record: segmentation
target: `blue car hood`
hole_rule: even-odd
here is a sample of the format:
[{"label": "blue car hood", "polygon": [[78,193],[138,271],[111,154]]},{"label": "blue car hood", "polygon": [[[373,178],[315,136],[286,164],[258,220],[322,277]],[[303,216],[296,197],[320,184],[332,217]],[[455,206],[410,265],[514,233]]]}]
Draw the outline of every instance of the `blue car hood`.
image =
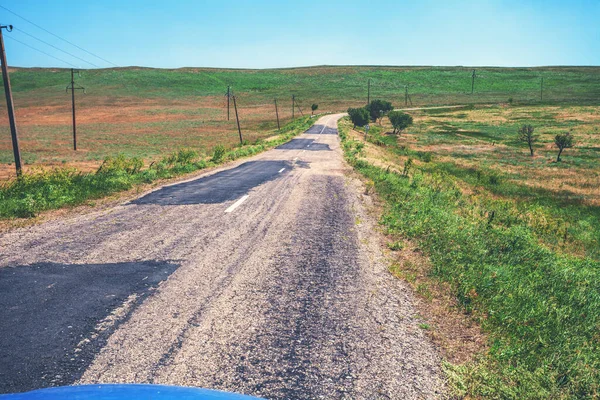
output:
[{"label": "blue car hood", "polygon": [[259,398],[249,396],[212,390],[197,388],[176,386],[141,384],[96,384],[92,385],[67,386],[42,389],[21,393],[0,395],[0,400],[123,400],[201,400],[250,400]]}]

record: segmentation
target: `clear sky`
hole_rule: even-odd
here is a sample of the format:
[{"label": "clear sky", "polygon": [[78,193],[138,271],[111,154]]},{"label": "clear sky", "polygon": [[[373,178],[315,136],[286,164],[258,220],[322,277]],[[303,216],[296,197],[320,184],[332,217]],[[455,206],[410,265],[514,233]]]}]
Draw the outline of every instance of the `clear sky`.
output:
[{"label": "clear sky", "polygon": [[[0,0],[0,5],[93,53],[120,66],[141,66],[174,68],[187,66],[208,67],[263,68],[320,65],[432,65],[503,66],[600,65],[600,0],[422,0],[365,0],[297,1],[275,0],[93,0]],[[91,66],[30,37],[25,32],[103,68],[111,65],[76,48],[0,8],[0,24],[12,24],[20,30],[4,34],[81,68],[91,68]],[[68,67],[69,65],[33,50],[11,39],[5,39],[9,65],[18,66]]]}]

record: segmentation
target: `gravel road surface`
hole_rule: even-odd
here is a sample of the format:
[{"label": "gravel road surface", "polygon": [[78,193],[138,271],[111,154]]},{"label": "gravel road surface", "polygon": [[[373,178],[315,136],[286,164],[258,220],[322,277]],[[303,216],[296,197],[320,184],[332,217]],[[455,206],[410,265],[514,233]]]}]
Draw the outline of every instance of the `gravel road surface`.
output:
[{"label": "gravel road surface", "polygon": [[75,383],[137,382],[197,386],[231,391],[272,399],[400,399],[443,398],[444,387],[439,356],[418,325],[409,288],[388,273],[373,222],[366,209],[369,200],[344,163],[336,127],[341,114],[322,117],[309,131],[276,149],[180,183],[165,186],[119,206],[0,234],[0,393]]}]

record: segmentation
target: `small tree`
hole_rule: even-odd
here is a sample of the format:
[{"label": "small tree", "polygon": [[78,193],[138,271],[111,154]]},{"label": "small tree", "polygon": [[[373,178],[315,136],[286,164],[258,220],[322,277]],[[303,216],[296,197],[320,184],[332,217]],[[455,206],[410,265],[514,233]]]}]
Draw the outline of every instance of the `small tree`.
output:
[{"label": "small tree", "polygon": [[567,133],[557,134],[555,137],[554,141],[559,150],[556,161],[559,162],[561,161],[560,156],[564,149],[573,147],[573,136],[569,133],[571,132],[565,132]]},{"label": "small tree", "polygon": [[368,111],[364,108],[349,108],[348,113],[353,124],[355,129],[357,125],[361,127],[367,125],[369,120],[369,115]]},{"label": "small tree", "polygon": [[313,103],[311,106],[311,115],[314,115],[314,113],[318,108],[318,104]]},{"label": "small tree", "polygon": [[527,143],[530,151],[531,156],[534,156],[533,143],[538,139],[537,135],[534,135],[534,127],[531,125],[522,125],[518,130],[518,139],[523,142]]},{"label": "small tree", "polygon": [[405,129],[409,126],[413,124],[413,118],[409,115],[400,111],[392,111],[388,113],[388,117],[394,129],[393,134],[401,133]]},{"label": "small tree", "polygon": [[368,111],[372,121],[375,121],[385,115],[389,112],[393,110],[393,106],[390,102],[382,100],[374,100],[365,107]]}]

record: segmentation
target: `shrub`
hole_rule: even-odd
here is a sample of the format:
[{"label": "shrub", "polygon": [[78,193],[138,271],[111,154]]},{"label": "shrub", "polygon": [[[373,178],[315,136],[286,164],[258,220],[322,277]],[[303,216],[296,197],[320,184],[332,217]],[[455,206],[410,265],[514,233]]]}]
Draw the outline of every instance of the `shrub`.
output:
[{"label": "shrub", "polygon": [[350,140],[352,141],[345,141],[343,144],[344,152],[347,157],[351,159],[354,159],[359,156],[363,154],[364,143],[354,140]]},{"label": "shrub", "polygon": [[313,103],[311,106],[311,115],[315,114],[314,113],[318,108],[318,104]]},{"label": "shrub", "polygon": [[175,152],[168,156],[163,159],[165,163],[169,165],[184,164],[188,164],[192,163],[192,161],[198,157],[198,153],[192,149],[181,149]]},{"label": "shrub", "polygon": [[430,152],[424,152],[420,154],[419,157],[422,161],[427,162],[427,163],[432,161],[433,157],[433,154]]},{"label": "shrub", "polygon": [[405,162],[404,164],[404,168],[402,174],[402,176],[408,176],[409,172],[413,165],[413,161],[412,158],[408,158]]},{"label": "shrub", "polygon": [[391,111],[388,116],[389,119],[394,129],[393,133],[395,134],[400,133],[409,126],[413,124],[413,118],[409,115],[400,111]]},{"label": "shrub", "polygon": [[368,112],[370,117],[373,122],[385,115],[389,112],[393,110],[391,102],[386,101],[377,99],[372,101],[365,107]]},{"label": "shrub", "polygon": [[490,185],[496,185],[500,184],[501,178],[498,174],[491,172],[488,176],[488,181]]},{"label": "shrub", "polygon": [[355,129],[358,125],[360,127],[364,126],[368,124],[369,118],[369,114],[366,108],[349,108],[348,111],[347,111],[353,124]]},{"label": "shrub", "polygon": [[573,140],[573,136],[569,133],[571,132],[565,132],[567,133],[558,134],[556,135],[554,140],[556,145],[559,149],[556,162],[560,162],[561,161],[560,156],[564,149],[573,147],[574,142]]},{"label": "shrub", "polygon": [[104,160],[100,167],[98,168],[97,173],[110,174],[125,173],[130,174],[135,174],[139,172],[143,165],[143,161],[136,157],[131,158],[127,159],[124,154],[120,154],[115,157],[108,156]]},{"label": "shrub", "polygon": [[518,139],[523,142],[527,143],[528,147],[529,147],[531,156],[534,156],[533,143],[538,139],[537,135],[534,135],[534,128],[532,125],[524,124],[518,130]]},{"label": "shrub", "polygon": [[211,158],[211,161],[215,163],[221,162],[223,159],[226,151],[224,146],[222,145],[217,145],[213,150],[213,154]]}]

